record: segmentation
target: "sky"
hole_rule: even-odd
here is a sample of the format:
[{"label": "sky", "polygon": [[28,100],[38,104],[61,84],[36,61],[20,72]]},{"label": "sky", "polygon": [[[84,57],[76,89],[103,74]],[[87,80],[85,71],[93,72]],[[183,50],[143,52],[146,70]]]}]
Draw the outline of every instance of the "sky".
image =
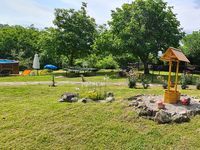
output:
[{"label": "sky", "polygon": [[[122,3],[130,3],[131,0],[0,0],[0,24],[20,25],[27,26],[34,24],[35,27],[41,28],[53,26],[52,22],[54,18],[54,8],[63,8],[70,9],[68,8],[80,9],[82,1],[89,3],[87,8],[88,14],[96,20],[97,24],[105,24],[111,17],[111,10],[115,10],[117,7],[121,7]],[[174,13],[176,13],[178,19],[181,23],[181,25],[186,33],[190,33],[193,31],[200,29],[200,0],[165,0],[170,6],[174,6]]]}]

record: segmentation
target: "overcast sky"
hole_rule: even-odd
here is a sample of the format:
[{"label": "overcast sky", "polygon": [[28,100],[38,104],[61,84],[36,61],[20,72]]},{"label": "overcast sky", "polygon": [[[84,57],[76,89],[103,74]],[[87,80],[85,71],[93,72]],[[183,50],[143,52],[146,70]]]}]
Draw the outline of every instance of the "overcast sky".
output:
[{"label": "overcast sky", "polygon": [[[5,24],[9,24],[14,25],[16,24],[26,26],[33,24],[37,27],[41,28],[46,27],[53,26],[52,21],[54,18],[54,8],[70,8],[79,9],[82,1],[88,2],[88,13],[95,19],[98,24],[102,24],[106,23],[110,18],[111,10],[113,10],[117,7],[121,7],[122,4],[126,2],[131,2],[131,0],[0,0],[0,23]],[[187,33],[191,33],[192,31],[200,29],[200,0],[166,0],[170,6],[174,6],[174,11],[177,15],[178,20],[181,22],[181,25]]]}]

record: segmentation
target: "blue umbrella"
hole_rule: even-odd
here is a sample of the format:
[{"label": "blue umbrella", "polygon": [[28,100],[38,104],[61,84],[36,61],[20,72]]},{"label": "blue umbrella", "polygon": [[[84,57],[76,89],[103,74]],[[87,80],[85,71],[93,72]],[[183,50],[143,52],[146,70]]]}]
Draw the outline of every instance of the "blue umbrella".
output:
[{"label": "blue umbrella", "polygon": [[45,69],[57,70],[59,68],[54,65],[48,64],[49,65],[45,65],[44,68]]}]

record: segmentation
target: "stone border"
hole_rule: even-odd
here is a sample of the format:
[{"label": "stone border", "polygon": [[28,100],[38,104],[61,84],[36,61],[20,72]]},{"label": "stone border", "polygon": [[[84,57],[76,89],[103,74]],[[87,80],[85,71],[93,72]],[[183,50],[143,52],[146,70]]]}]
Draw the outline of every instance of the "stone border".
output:
[{"label": "stone border", "polygon": [[160,124],[171,123],[178,123],[189,122],[192,116],[200,115],[200,101],[195,97],[191,97],[187,95],[181,95],[181,99],[184,98],[188,98],[188,96],[191,100],[190,105],[186,106],[181,104],[180,102],[177,104],[165,104],[165,109],[158,109],[158,102],[163,99],[163,96],[155,95],[145,95],[141,94],[143,95],[135,95],[137,96],[130,97],[127,99],[125,100],[132,101],[129,103],[129,107],[133,107],[134,109],[137,113],[139,117],[141,117],[152,120]]}]

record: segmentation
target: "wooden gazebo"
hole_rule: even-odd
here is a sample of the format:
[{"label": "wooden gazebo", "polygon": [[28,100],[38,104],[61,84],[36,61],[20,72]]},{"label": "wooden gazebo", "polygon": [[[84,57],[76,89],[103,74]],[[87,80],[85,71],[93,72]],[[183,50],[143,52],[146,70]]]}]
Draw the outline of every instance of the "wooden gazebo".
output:
[{"label": "wooden gazebo", "polygon": [[[173,104],[177,103],[178,100],[180,100],[180,93],[177,89],[178,81],[179,65],[180,61],[186,62],[188,63],[190,62],[186,57],[181,50],[171,47],[167,49],[167,50],[160,59],[164,61],[170,62],[169,63],[169,67],[168,84],[168,88],[165,92],[164,97],[164,103],[169,103]],[[171,89],[171,80],[172,64],[174,62],[176,62],[177,66],[176,64],[176,73],[175,84],[174,89]]]}]

